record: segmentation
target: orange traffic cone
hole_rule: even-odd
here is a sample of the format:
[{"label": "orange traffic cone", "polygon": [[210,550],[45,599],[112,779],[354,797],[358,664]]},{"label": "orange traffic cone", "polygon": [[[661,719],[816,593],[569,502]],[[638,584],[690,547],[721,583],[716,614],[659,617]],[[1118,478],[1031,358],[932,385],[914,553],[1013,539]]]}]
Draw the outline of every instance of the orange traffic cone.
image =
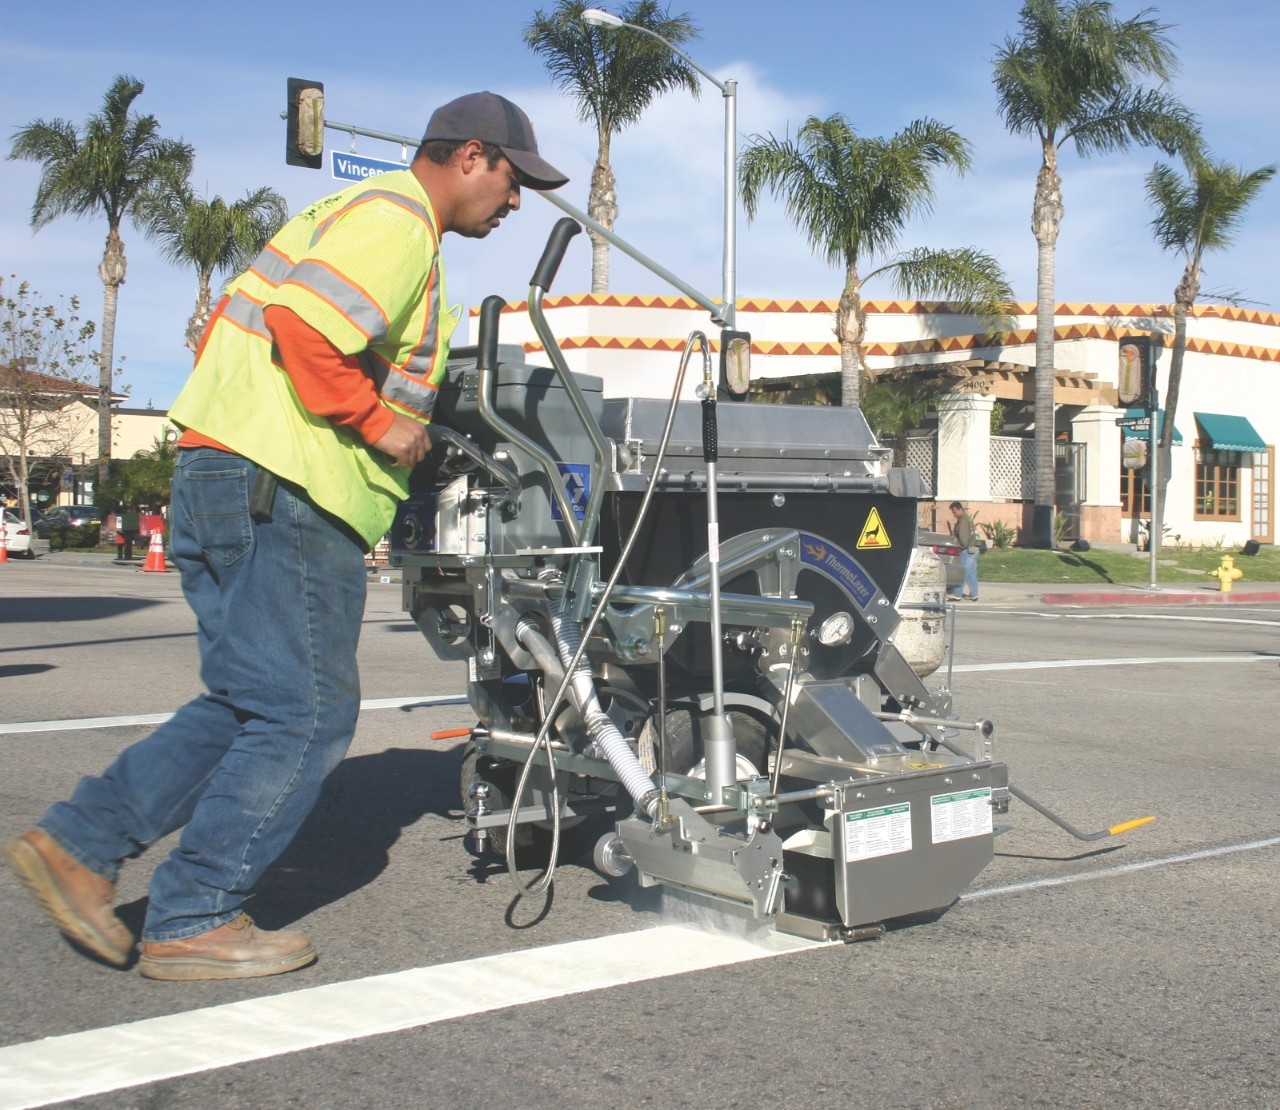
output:
[{"label": "orange traffic cone", "polygon": [[152,532],[146,560],[141,570],[145,572],[167,572],[168,568],[165,559],[162,534],[158,531]]},{"label": "orange traffic cone", "polygon": [[9,562],[7,535],[7,527],[3,519],[3,510],[0,508],[0,564]]}]

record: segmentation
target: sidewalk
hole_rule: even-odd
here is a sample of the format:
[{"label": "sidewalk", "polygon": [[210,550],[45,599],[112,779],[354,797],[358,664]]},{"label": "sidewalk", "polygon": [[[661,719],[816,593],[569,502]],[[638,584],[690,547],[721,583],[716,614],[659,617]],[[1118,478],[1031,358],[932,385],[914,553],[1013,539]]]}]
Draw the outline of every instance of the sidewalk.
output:
[{"label": "sidewalk", "polygon": [[1153,592],[1144,584],[1125,583],[1092,585],[1082,584],[1054,584],[1006,583],[981,581],[979,606],[984,602],[1006,604],[1036,604],[1052,606],[1176,606],[1280,602],[1280,583],[1238,581],[1227,594],[1220,591],[1216,582],[1211,581],[1205,584],[1182,582],[1159,586]]},{"label": "sidewalk", "polygon": [[[1238,603],[1280,603],[1280,583],[1242,580],[1235,583],[1231,592],[1223,594],[1215,581],[1170,583],[1149,591],[1145,583],[1097,584],[1000,583],[982,580],[979,604],[1069,606],[1190,606]],[[145,552],[127,562],[118,560],[114,553],[83,551],[57,552],[39,551],[38,563],[45,566],[78,567],[140,571],[145,559]],[[399,576],[396,568],[379,568],[370,574]]]}]

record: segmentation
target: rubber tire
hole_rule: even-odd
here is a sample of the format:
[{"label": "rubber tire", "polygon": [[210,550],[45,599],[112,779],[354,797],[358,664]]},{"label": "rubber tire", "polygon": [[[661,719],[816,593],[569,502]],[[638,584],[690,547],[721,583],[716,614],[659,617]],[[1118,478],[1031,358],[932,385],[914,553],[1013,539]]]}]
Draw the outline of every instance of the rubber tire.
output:
[{"label": "rubber tire", "polygon": [[[703,727],[710,714],[695,710],[690,707],[677,707],[668,712],[666,718],[668,752],[672,772],[686,774],[703,759]],[[731,708],[728,713],[737,743],[738,754],[751,762],[762,775],[767,769],[767,758],[772,738],[772,728],[756,715],[744,710]]]}]

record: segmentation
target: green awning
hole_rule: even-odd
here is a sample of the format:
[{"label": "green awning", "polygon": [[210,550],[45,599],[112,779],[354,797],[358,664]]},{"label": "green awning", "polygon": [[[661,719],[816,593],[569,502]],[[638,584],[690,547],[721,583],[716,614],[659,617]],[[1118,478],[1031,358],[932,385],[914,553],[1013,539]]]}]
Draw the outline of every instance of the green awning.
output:
[{"label": "green awning", "polygon": [[[1140,419],[1146,416],[1146,410],[1141,408],[1131,408],[1126,411],[1125,419]],[[1130,438],[1144,439],[1148,438],[1144,430],[1140,429],[1126,429],[1126,436]],[[1165,413],[1163,409],[1159,409],[1157,419],[1157,431],[1156,435],[1157,441],[1162,432]],[[1171,443],[1178,445],[1183,444],[1183,438],[1175,424]]]},{"label": "green awning", "polygon": [[1240,416],[1195,412],[1195,418],[1213,450],[1248,453],[1265,452],[1268,447],[1246,417]]}]

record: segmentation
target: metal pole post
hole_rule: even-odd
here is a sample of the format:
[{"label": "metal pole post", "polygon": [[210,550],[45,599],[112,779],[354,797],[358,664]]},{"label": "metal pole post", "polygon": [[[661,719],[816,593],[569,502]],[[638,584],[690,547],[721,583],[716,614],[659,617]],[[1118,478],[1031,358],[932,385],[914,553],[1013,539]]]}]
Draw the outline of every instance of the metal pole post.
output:
[{"label": "metal pole post", "polygon": [[1159,445],[1160,436],[1158,430],[1159,415],[1158,394],[1153,388],[1149,402],[1148,414],[1149,462],[1151,513],[1151,525],[1149,539],[1149,578],[1148,589],[1153,591],[1158,589],[1157,580],[1157,563],[1159,544],[1162,534],[1159,498]]},{"label": "metal pole post", "polygon": [[725,104],[724,199],[724,246],[722,291],[724,328],[734,329],[736,318],[736,218],[737,196],[736,157],[736,80],[729,79],[721,86]]}]

